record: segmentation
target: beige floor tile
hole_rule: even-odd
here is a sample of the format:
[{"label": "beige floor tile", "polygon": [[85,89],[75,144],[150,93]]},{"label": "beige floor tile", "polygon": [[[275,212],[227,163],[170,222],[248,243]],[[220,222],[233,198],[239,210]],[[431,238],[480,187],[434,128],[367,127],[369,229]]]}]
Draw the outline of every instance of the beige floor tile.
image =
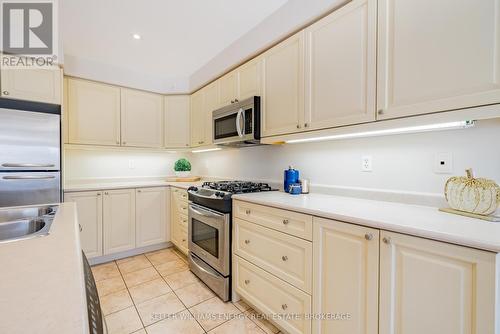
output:
[{"label": "beige floor tile", "polygon": [[154,323],[172,316],[174,314],[184,310],[185,308],[181,302],[173,292],[171,292],[166,294],[147,301],[137,305],[136,306],[140,316],[145,326],[148,326]]},{"label": "beige floor tile", "polygon": [[109,315],[105,317],[106,322],[109,334],[129,334],[134,332],[143,328],[142,323],[136,311],[135,307],[130,307],[123,310]]},{"label": "beige floor tile", "polygon": [[172,249],[168,248],[170,249],[166,249],[146,254],[147,258],[151,261],[152,264],[156,266],[161,264],[179,259],[179,258]]},{"label": "beige floor tile", "polygon": [[134,286],[129,289],[130,294],[135,304],[138,304],[150,299],[154,298],[172,291],[162,278],[159,278],[154,280]]},{"label": "beige floor tile", "polygon": [[231,302],[223,303],[218,297],[214,297],[189,309],[196,319],[207,332],[223,323],[232,319],[242,312],[234,306]]},{"label": "beige floor tile", "polygon": [[250,308],[250,309],[245,312],[245,315],[251,320],[266,333],[269,334],[275,334],[279,332],[279,329],[276,327],[261,314],[256,311],[255,310]]},{"label": "beige floor tile", "polygon": [[136,271],[147,268],[152,266],[151,262],[143,255],[139,255],[141,256],[136,256],[129,260],[125,262],[118,262],[118,266],[122,274],[130,273]]},{"label": "beige floor tile", "polygon": [[100,298],[101,307],[104,315],[107,315],[124,309],[134,305],[133,304],[127,289],[109,294]]},{"label": "beige floor tile", "polygon": [[144,257],[144,254],[138,254],[140,255],[131,256],[124,258],[116,260],[116,262],[118,265],[124,263],[128,262],[137,258]]},{"label": "beige floor tile", "polygon": [[153,280],[159,278],[160,278],[160,276],[157,271],[152,267],[148,267],[150,268],[147,268],[136,271],[122,275],[126,284],[129,288],[136,285]]},{"label": "beige floor tile", "polygon": [[194,283],[174,291],[179,298],[188,308],[198,304],[215,296],[213,292],[204,284],[200,282]]},{"label": "beige floor tile", "polygon": [[185,262],[180,259],[176,259],[176,260],[157,265],[155,265],[155,267],[159,273],[163,276],[167,276],[177,272],[184,271],[188,270],[188,266]]},{"label": "beige floor tile", "polygon": [[204,331],[197,322],[191,314],[187,311],[184,311],[174,315],[170,318],[162,320],[146,328],[148,333],[149,334],[200,334],[204,333]]},{"label": "beige floor tile", "polygon": [[209,332],[211,334],[264,334],[265,332],[260,329],[256,324],[246,317],[240,316],[234,319],[222,324],[221,326],[217,327]]},{"label": "beige floor tile", "polygon": [[234,303],[234,304],[240,311],[244,312],[250,309],[251,307],[244,301],[240,299],[238,302]]},{"label": "beige floor tile", "polygon": [[147,334],[145,330],[146,329],[139,329],[141,330],[131,333],[134,334]]},{"label": "beige floor tile", "polygon": [[126,289],[126,288],[125,284],[120,274],[120,276],[115,277],[98,281],[96,282],[96,286],[100,297],[102,297],[111,293]]},{"label": "beige floor tile", "polygon": [[94,278],[96,282],[102,280],[120,276],[120,273],[116,264],[114,261],[95,266],[91,268]]},{"label": "beige floor tile", "polygon": [[169,285],[174,291],[181,288],[193,283],[197,282],[200,280],[190,271],[188,270],[180,272],[166,276],[165,275],[165,279]]}]

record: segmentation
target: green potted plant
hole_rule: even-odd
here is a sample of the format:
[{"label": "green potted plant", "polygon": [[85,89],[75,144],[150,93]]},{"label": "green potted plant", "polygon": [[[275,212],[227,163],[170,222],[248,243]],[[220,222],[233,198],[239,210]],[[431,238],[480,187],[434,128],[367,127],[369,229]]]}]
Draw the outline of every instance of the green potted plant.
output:
[{"label": "green potted plant", "polygon": [[181,177],[186,177],[190,175],[191,170],[191,166],[190,162],[186,159],[184,158],[180,158],[182,159],[177,160],[174,165],[174,169],[176,176]]}]

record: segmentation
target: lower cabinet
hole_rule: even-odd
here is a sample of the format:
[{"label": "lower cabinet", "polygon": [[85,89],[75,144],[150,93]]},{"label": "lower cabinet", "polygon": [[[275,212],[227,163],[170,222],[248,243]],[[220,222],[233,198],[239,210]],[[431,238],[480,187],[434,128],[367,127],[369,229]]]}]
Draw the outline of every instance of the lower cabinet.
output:
[{"label": "lower cabinet", "polygon": [[[379,230],[313,217],[313,234],[314,281],[313,286],[313,315],[326,314],[339,315],[339,318],[325,319],[316,319],[313,323],[313,333],[378,334],[378,292],[379,270]],[[380,333],[391,333],[384,331]]]},{"label": "lower cabinet", "polygon": [[136,189],[136,247],[142,247],[156,244],[168,241],[169,239],[170,231],[167,227],[166,221],[167,215],[168,193],[166,188],[160,187],[153,187],[151,188],[146,188]]},{"label": "lower cabinet", "polygon": [[75,202],[77,207],[79,225],[81,230],[80,235],[81,246],[87,257],[90,258],[104,255],[103,254],[102,231],[103,224],[102,207],[102,191],[91,191],[87,192],[65,193],[65,202]]},{"label": "lower cabinet", "polygon": [[187,191],[182,189],[176,188],[171,188],[171,234],[171,242],[181,251],[186,254],[188,253],[188,198]]},{"label": "lower cabinet", "polygon": [[129,250],[135,248],[136,244],[135,189],[121,189],[119,190],[110,190],[104,192],[103,207],[104,233],[104,255]]}]

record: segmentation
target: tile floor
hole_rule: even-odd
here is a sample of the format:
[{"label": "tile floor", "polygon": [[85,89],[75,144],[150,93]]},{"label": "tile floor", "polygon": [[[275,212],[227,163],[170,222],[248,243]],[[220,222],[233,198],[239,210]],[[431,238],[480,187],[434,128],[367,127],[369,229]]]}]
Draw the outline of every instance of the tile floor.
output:
[{"label": "tile floor", "polygon": [[99,294],[102,308],[110,334],[155,333],[196,334],[200,333],[221,334],[272,334],[279,333],[278,329],[269,322],[259,317],[257,313],[242,301],[237,303],[223,302],[193,274],[189,271],[185,257],[172,248],[168,248],[98,265],[92,268]]}]

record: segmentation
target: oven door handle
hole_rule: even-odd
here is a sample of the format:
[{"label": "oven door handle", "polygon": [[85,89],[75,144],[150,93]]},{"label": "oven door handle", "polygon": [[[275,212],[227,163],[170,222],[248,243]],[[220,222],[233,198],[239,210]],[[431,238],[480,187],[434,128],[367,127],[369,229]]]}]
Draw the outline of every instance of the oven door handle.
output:
[{"label": "oven door handle", "polygon": [[[242,129],[241,122],[242,117],[244,118],[243,112],[244,112],[242,108],[241,107],[238,111],[236,119],[236,124],[237,132],[239,137],[243,137],[244,133],[244,129]],[[244,125],[243,126],[244,128]]]},{"label": "oven door handle", "polygon": [[202,262],[190,253],[190,258],[193,264],[195,264],[198,269],[206,274],[215,278],[218,278],[222,277],[221,275],[214,270],[213,269],[211,270],[206,269]]},{"label": "oven door handle", "polygon": [[189,210],[190,210],[194,213],[201,216],[210,217],[220,218],[224,216],[222,214],[218,214],[210,211],[204,211],[206,210],[201,211],[198,209],[192,204],[190,205],[189,206]]}]

